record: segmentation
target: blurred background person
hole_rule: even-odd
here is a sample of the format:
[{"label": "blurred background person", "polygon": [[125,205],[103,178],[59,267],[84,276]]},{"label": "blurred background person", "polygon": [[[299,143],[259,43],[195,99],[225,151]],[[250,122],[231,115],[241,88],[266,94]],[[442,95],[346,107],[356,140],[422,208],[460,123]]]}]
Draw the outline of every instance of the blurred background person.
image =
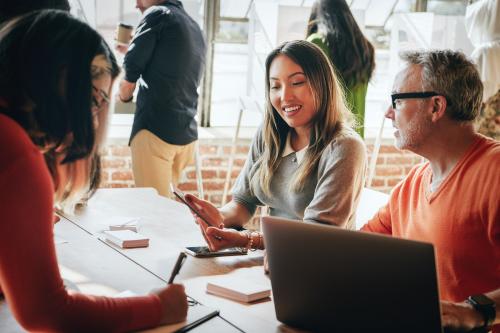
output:
[{"label": "blurred background person", "polygon": [[307,40],[319,46],[330,59],[343,85],[348,106],[355,116],[357,132],[364,138],[365,101],[368,84],[375,68],[374,49],[371,43],[366,39],[354,18],[345,0],[317,0],[312,7],[307,29]]},{"label": "blurred background person", "polygon": [[170,191],[170,182],[177,184],[184,168],[192,161],[194,156],[195,142],[198,138],[198,125],[195,117],[197,113],[198,95],[197,89],[200,83],[205,63],[206,45],[200,27],[185,11],[181,2],[177,0],[137,0],[137,7],[143,14],[124,59],[125,78],[120,82],[119,98],[123,103],[131,102],[136,85],[139,85],[134,119],[130,141],[134,179],[136,187],[154,187],[161,196],[173,197]]},{"label": "blurred background person", "polygon": [[475,48],[471,56],[478,69],[484,87],[483,98],[483,103],[500,90],[500,5],[498,0],[479,0],[468,5],[466,9],[465,20],[465,24],[468,36]]},{"label": "blurred background person", "polygon": [[4,22],[12,18],[35,10],[48,9],[57,9],[66,11],[70,12],[70,5],[68,0],[17,0],[15,1],[4,1],[0,2],[0,29]]},{"label": "blurred background person", "polygon": [[482,104],[480,113],[476,122],[476,124],[479,133],[492,138],[496,140],[500,140],[500,90],[498,90],[497,93],[490,97]]},{"label": "blurred background person", "polygon": [[475,48],[471,56],[477,67],[484,86],[483,103],[480,114],[477,119],[478,131],[482,134],[500,141],[500,5],[498,0],[482,0],[472,2],[466,7],[465,24],[468,36]]}]

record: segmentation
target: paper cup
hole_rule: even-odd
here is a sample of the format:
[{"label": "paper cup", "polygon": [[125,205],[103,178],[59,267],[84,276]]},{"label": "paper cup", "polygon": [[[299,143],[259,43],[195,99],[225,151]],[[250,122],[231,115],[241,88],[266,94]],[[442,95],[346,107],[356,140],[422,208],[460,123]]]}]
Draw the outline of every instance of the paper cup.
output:
[{"label": "paper cup", "polygon": [[129,44],[132,38],[132,36],[133,26],[125,24],[126,23],[119,23],[118,27],[117,28],[117,33],[116,40],[117,42],[122,44],[127,45]]}]

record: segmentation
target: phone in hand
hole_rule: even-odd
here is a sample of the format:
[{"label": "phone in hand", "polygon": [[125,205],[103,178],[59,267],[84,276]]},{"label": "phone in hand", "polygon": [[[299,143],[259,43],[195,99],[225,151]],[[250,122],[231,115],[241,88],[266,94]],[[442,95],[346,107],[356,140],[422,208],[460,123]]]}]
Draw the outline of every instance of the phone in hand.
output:
[{"label": "phone in hand", "polygon": [[195,247],[186,247],[185,252],[190,255],[199,258],[204,258],[224,256],[246,255],[248,251],[244,248],[239,248],[235,247],[222,250],[218,251],[212,251],[206,246],[199,246]]},{"label": "phone in hand", "polygon": [[[183,203],[190,208],[191,211],[193,212],[209,226],[213,225],[207,221],[199,212],[196,208],[195,206],[188,202],[185,198],[185,194],[174,186],[173,184],[170,184],[171,190],[172,193]],[[220,240],[223,239],[219,236],[215,236],[216,239]]]},{"label": "phone in hand", "polygon": [[193,212],[207,224],[208,226],[212,226],[199,212],[195,206],[190,203],[185,199],[185,195],[182,191],[177,188],[172,184],[170,184],[171,192],[183,203]]}]

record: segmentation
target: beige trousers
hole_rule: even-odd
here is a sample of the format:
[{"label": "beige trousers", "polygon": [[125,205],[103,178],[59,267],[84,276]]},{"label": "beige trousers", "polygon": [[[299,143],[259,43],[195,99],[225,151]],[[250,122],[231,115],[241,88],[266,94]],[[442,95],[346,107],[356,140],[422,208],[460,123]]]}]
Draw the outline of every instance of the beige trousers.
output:
[{"label": "beige trousers", "polygon": [[134,137],[131,143],[132,165],[135,183],[136,187],[152,187],[156,189],[160,195],[171,198],[170,183],[177,185],[183,170],[188,164],[192,162],[194,155],[195,142],[185,145],[174,145],[167,143],[159,138],[148,130],[140,130]]}]

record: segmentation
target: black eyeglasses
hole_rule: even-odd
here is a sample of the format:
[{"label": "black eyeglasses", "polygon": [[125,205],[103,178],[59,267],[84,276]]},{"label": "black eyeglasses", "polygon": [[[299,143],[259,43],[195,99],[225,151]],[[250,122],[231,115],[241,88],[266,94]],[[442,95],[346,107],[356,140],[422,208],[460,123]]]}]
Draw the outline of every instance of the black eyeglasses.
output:
[{"label": "black eyeglasses", "polygon": [[105,103],[109,104],[110,103],[110,99],[108,95],[101,89],[99,89],[93,85],[92,87],[96,93],[98,93],[101,98],[103,99],[104,103],[99,103],[95,97],[93,95],[92,102],[92,107],[96,107],[94,108],[100,109],[103,105]]},{"label": "black eyeglasses", "polygon": [[443,95],[436,92],[430,91],[426,92],[413,92],[399,93],[391,94],[392,105],[393,109],[396,109],[396,100],[401,99],[422,98],[428,98],[436,96],[443,96]]}]

